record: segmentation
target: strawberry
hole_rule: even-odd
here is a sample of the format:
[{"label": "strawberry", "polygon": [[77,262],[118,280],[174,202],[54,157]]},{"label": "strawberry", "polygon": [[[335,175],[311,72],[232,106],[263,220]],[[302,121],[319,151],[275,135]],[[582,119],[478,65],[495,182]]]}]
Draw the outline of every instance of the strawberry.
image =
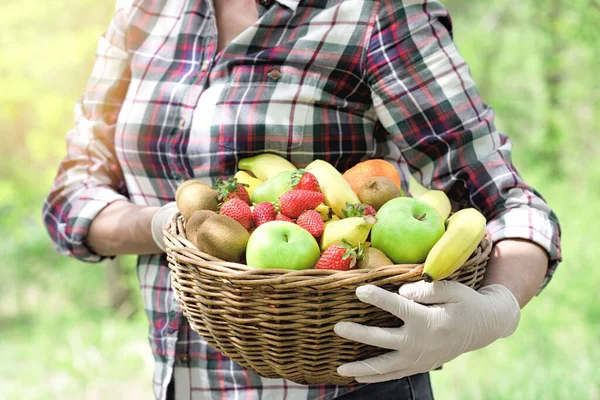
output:
[{"label": "strawberry", "polygon": [[284,215],[280,213],[279,212],[276,216],[276,220],[279,221],[284,221],[288,222],[295,223],[295,220]]},{"label": "strawberry", "polygon": [[320,214],[316,211],[312,210],[307,210],[302,213],[297,219],[296,224],[308,231],[313,236],[316,238],[320,237],[323,233],[324,229],[324,223],[322,219]]},{"label": "strawberry", "polygon": [[299,169],[291,175],[291,187],[298,190],[308,190],[312,191],[321,192],[320,186],[318,181],[316,177],[311,173],[303,169]]},{"label": "strawberry", "polygon": [[324,196],[322,193],[313,191],[299,189],[297,190],[291,190],[284,193],[279,197],[279,207],[281,213],[291,218],[296,218],[305,211],[310,209],[314,209],[324,201]]},{"label": "strawberry", "polygon": [[238,198],[245,202],[246,204],[251,205],[250,197],[245,187],[245,185],[237,182],[237,178],[234,177],[224,181],[220,179],[217,181],[215,186],[213,189],[217,191],[217,197],[219,202],[223,203],[230,199]]},{"label": "strawberry", "polygon": [[262,202],[254,205],[253,216],[253,221],[255,228],[267,222],[275,220],[277,213],[273,204],[269,202]]},{"label": "strawberry", "polygon": [[345,218],[350,217],[363,217],[367,215],[371,215],[376,216],[376,210],[371,206],[366,203],[360,203],[354,204],[346,203],[346,207],[342,211]]},{"label": "strawberry", "polygon": [[343,240],[328,247],[318,260],[314,268],[317,269],[323,269],[345,271],[354,268],[357,261],[363,258],[362,247],[360,244],[357,248],[353,248],[349,242]]},{"label": "strawberry", "polygon": [[241,224],[247,230],[251,229],[253,219],[252,212],[249,205],[242,200],[238,198],[234,198],[227,201],[221,206],[220,210],[220,214],[228,217],[233,219]]},{"label": "strawberry", "polygon": [[369,215],[376,216],[376,211],[371,205],[365,204],[364,209],[364,213],[365,215]]}]

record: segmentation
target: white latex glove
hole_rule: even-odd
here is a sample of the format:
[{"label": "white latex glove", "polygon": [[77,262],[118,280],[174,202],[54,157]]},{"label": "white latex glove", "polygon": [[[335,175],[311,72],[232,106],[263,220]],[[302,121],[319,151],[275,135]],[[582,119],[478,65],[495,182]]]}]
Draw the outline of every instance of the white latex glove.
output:
[{"label": "white latex glove", "polygon": [[172,216],[179,210],[175,202],[171,202],[162,206],[154,215],[151,222],[152,237],[159,248],[165,253],[166,249],[163,238],[163,230],[167,224],[171,222]]},{"label": "white latex glove", "polygon": [[397,295],[372,285],[361,286],[355,290],[360,301],[371,304],[391,313],[404,321],[404,326],[397,328],[382,328],[366,326],[349,322],[339,322],[333,327],[336,333],[344,338],[395,351],[362,361],[353,362],[341,365],[338,369],[339,375],[355,377],[358,382],[366,383],[392,380],[432,370],[464,353],[484,347],[500,338],[508,337],[515,331],[520,319],[520,308],[518,302],[509,290],[498,284],[486,286],[476,291],[458,282],[444,281],[429,283],[421,281],[401,286]]}]

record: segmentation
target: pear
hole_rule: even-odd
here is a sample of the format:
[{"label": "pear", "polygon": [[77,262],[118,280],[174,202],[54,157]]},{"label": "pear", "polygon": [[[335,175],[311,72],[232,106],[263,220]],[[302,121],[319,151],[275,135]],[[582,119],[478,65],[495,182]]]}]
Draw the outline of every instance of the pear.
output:
[{"label": "pear", "polygon": [[254,188],[251,198],[252,202],[256,204],[263,202],[277,202],[280,195],[292,189],[291,184],[291,179],[292,171],[281,171],[279,174]]},{"label": "pear", "polygon": [[358,261],[357,265],[357,269],[367,269],[390,265],[394,264],[382,251],[376,248],[372,247],[367,247],[363,249],[363,258]]}]

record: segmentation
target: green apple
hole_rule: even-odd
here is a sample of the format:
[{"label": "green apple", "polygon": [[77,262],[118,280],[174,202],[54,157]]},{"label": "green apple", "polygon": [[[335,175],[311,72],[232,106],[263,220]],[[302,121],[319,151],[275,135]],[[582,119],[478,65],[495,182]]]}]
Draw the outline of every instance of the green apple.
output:
[{"label": "green apple", "polygon": [[277,202],[280,195],[292,189],[291,186],[291,179],[292,171],[282,171],[277,175],[254,188],[251,198],[252,202],[257,204],[263,202]]},{"label": "green apple", "polygon": [[320,248],[315,238],[307,231],[294,223],[283,221],[272,221],[260,225],[251,235],[246,247],[246,261],[248,266],[264,269],[281,268],[286,269],[297,270],[310,269],[315,265],[320,256]]},{"label": "green apple", "polygon": [[429,205],[409,197],[399,197],[391,200],[384,204],[377,213],[377,221],[371,231],[371,245],[382,251],[396,264],[414,264],[424,262],[430,250],[441,237],[445,230],[443,220],[439,213]]}]

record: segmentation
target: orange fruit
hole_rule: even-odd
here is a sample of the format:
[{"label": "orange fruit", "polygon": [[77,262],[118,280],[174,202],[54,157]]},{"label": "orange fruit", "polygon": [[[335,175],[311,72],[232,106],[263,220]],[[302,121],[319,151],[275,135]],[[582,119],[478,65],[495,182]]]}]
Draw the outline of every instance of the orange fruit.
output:
[{"label": "orange fruit", "polygon": [[401,190],[401,179],[400,175],[392,163],[381,159],[373,159],[361,162],[346,171],[343,176],[350,185],[354,192],[357,193],[363,184],[369,179],[375,177],[386,177],[393,181],[396,186]]}]

